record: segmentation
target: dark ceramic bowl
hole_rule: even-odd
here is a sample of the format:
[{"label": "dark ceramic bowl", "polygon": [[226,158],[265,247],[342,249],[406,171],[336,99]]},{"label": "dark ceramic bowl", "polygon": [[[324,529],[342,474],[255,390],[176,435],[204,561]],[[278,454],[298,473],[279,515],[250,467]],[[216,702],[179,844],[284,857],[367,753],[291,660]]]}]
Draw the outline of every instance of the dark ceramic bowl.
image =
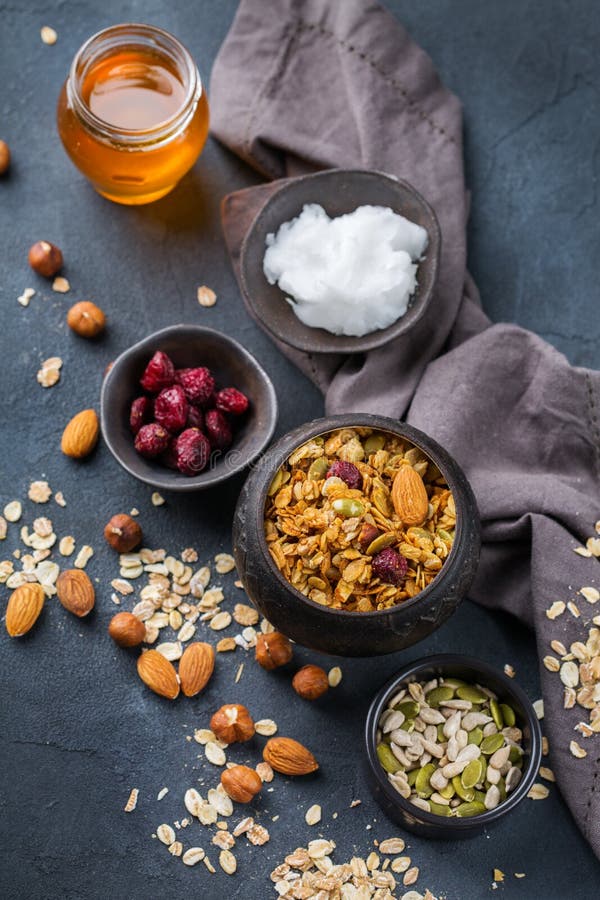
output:
[{"label": "dark ceramic bowl", "polygon": [[[101,424],[104,440],[119,463],[131,474],[142,481],[162,489],[184,492],[204,489],[224,481],[250,464],[267,446],[273,434],[277,418],[277,398],[269,377],[252,355],[235,340],[216,330],[200,326],[183,324],[167,328],[150,335],[120,354],[105,377],[101,393]],[[129,427],[129,411],[132,400],[143,393],[138,381],[155,350],[162,350],[171,357],[177,368],[206,366],[213,371],[218,387],[235,386],[250,398],[250,406],[235,433],[233,446],[226,453],[214,453],[207,468],[197,476],[186,476],[163,466],[158,461],[142,457],[134,450],[134,439]]]},{"label": "dark ceramic bowl", "polygon": [[[453,840],[474,835],[493,824],[516,807],[527,794],[536,778],[540,763],[542,739],[540,726],[532,703],[519,685],[486,662],[461,655],[443,654],[420,659],[408,664],[383,686],[374,699],[368,713],[365,732],[368,780],[375,799],[390,819],[407,829],[425,837]],[[444,817],[419,809],[401,796],[389,781],[377,758],[376,749],[377,724],[390,697],[404,685],[413,681],[425,681],[441,675],[459,678],[486,686],[497,694],[501,702],[506,702],[514,709],[518,726],[523,732],[524,759],[521,782],[496,809],[469,818]]]},{"label": "dark ceramic bowl", "polygon": [[[333,353],[359,353],[378,347],[409,331],[420,319],[431,301],[438,270],[441,242],[440,228],[434,212],[421,195],[407,182],[376,171],[333,169],[297,178],[282,187],[264,205],[254,220],[244,240],[241,251],[241,280],[247,303],[265,328],[276,338],[298,349],[308,352]],[[319,203],[331,218],[352,212],[361,205],[377,205],[387,207],[427,229],[429,240],[424,259],[418,264],[418,285],[405,315],[388,327],[360,337],[338,336],[323,329],[307,327],[297,317],[278,285],[270,285],[262,269],[267,235],[277,231],[282,224],[298,216],[306,203]]]},{"label": "dark ceramic bowl", "polygon": [[[316,650],[344,656],[373,656],[401,650],[420,641],[440,626],[452,613],[466,594],[476,572],[480,546],[480,525],[475,499],[462,470],[442,447],[422,432],[400,421],[363,413],[356,413],[315,420],[285,435],[261,459],[249,476],[240,495],[234,518],[233,543],[238,573],[250,598],[272,624],[295,641]],[[309,439],[341,427],[366,426],[400,435],[422,450],[440,469],[454,495],[457,514],[457,523],[454,544],[442,568],[430,584],[415,597],[389,609],[371,612],[352,612],[332,609],[314,602],[292,586],[278,570],[269,553],[264,534],[264,513],[267,491],[276,472],[294,450]]]}]

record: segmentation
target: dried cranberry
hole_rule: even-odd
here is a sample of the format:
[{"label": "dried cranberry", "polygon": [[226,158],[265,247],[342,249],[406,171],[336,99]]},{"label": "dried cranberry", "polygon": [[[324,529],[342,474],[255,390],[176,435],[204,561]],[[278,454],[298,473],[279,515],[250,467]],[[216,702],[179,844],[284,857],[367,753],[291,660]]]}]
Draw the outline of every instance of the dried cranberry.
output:
[{"label": "dried cranberry", "polygon": [[167,448],[170,438],[168,431],[162,426],[155,422],[141,426],[135,438],[135,448],[138,453],[148,458],[153,458],[164,452]]},{"label": "dried cranberry", "polygon": [[165,352],[157,351],[148,364],[140,380],[142,387],[146,390],[152,393],[158,393],[164,388],[173,384],[175,380],[175,368],[171,360]]},{"label": "dried cranberry", "polygon": [[179,433],[186,425],[189,406],[183,389],[180,385],[176,384],[161,391],[154,403],[154,417],[157,422],[172,433]]},{"label": "dried cranberry", "polygon": [[191,368],[177,370],[176,375],[176,380],[182,387],[189,402],[195,405],[206,405],[211,398],[215,387],[215,381],[209,369],[205,367]]},{"label": "dried cranberry", "polygon": [[196,428],[200,429],[202,432],[204,429],[204,416],[202,411],[197,407],[190,405],[188,408],[187,427]]},{"label": "dried cranberry", "polygon": [[373,572],[381,581],[392,584],[396,586],[400,585],[405,577],[408,569],[408,563],[405,557],[401,556],[397,551],[390,547],[381,551],[373,557],[372,566]]},{"label": "dried cranberry", "polygon": [[167,448],[160,457],[160,461],[168,468],[174,470],[178,470],[176,447],[176,437],[170,440]]},{"label": "dried cranberry", "polygon": [[240,391],[235,388],[231,387],[220,390],[215,396],[215,404],[217,409],[224,413],[229,413],[233,415],[241,415],[248,409],[249,401],[247,397]]},{"label": "dried cranberry", "polygon": [[175,442],[175,450],[177,467],[183,474],[191,476],[198,474],[205,468],[210,457],[210,445],[208,440],[197,428],[188,428],[179,435]]},{"label": "dried cranberry", "polygon": [[360,490],[363,484],[362,476],[358,468],[353,463],[340,460],[336,460],[332,464],[327,472],[326,477],[337,477],[344,481],[350,488]]},{"label": "dried cranberry", "polygon": [[216,449],[223,450],[227,449],[232,444],[232,433],[228,422],[221,412],[215,409],[205,412],[205,429],[212,447]]},{"label": "dried cranberry", "polygon": [[142,396],[135,399],[132,403],[130,411],[129,423],[132,432],[135,436],[142,426],[150,421],[152,417],[152,400],[146,396]]}]

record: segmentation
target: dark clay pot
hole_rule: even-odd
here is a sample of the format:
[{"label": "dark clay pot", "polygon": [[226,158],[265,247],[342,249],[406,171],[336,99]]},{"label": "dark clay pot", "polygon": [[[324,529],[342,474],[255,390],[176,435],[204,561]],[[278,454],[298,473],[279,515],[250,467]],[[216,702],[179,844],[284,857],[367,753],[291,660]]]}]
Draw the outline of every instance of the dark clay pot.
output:
[{"label": "dark clay pot", "polygon": [[[318,419],[302,426],[284,436],[256,463],[241,492],[234,518],[233,543],[237,569],[248,595],[264,616],[278,629],[300,644],[319,651],[344,656],[373,656],[401,650],[422,640],[441,625],[454,611],[469,589],[477,568],[480,546],[480,524],[474,495],[461,469],[442,447],[422,432],[402,422],[381,416],[358,413]],[[292,587],[276,567],[268,551],[264,535],[264,508],[268,489],[274,475],[294,449],[308,440],[337,428],[363,426],[391,432],[406,438],[419,448],[438,466],[454,495],[457,514],[457,524],[454,545],[440,572],[427,588],[415,597],[387,610],[366,613],[335,610],[317,604]]]}]

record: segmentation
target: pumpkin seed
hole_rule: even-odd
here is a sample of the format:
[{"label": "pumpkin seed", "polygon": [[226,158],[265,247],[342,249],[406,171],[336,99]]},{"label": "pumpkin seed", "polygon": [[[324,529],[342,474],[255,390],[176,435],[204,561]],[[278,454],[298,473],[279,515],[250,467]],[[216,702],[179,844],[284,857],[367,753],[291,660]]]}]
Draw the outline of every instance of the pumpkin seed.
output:
[{"label": "pumpkin seed", "polygon": [[417,768],[408,772],[407,777],[408,782],[411,787],[415,786],[416,779],[418,775],[420,770]]},{"label": "pumpkin seed", "polygon": [[446,701],[452,699],[454,696],[454,688],[446,685],[443,685],[431,690],[426,696],[427,702],[432,708],[437,708],[442,701]]},{"label": "pumpkin seed", "polygon": [[492,699],[490,701],[490,711],[493,719],[499,731],[504,727],[503,715],[501,711],[500,704],[496,700]]},{"label": "pumpkin seed", "polygon": [[438,791],[438,792],[444,799],[451,800],[455,793],[455,789],[451,781],[447,786]]},{"label": "pumpkin seed", "polygon": [[437,815],[443,816],[447,817],[451,815],[450,807],[442,804],[436,803],[430,800],[429,803],[431,812]]},{"label": "pumpkin seed", "polygon": [[387,773],[394,774],[403,768],[400,763],[396,758],[389,747],[386,743],[381,742],[377,746],[376,750],[379,761]]},{"label": "pumpkin seed", "polygon": [[468,734],[468,744],[474,744],[480,746],[484,736],[481,728],[475,726]]},{"label": "pumpkin seed", "polygon": [[479,783],[481,783],[483,774],[483,765],[481,759],[479,758],[469,762],[463,771],[460,777],[462,786],[468,790],[473,788]]},{"label": "pumpkin seed", "polygon": [[514,727],[516,723],[516,716],[514,711],[510,705],[504,703],[500,703],[500,708],[505,726],[510,727]]},{"label": "pumpkin seed", "polygon": [[407,719],[414,719],[418,715],[420,707],[418,702],[414,700],[404,700],[395,706],[394,709],[402,712]]},{"label": "pumpkin seed", "polygon": [[446,677],[443,681],[444,685],[457,689],[458,687],[465,686],[466,682],[458,678],[454,677]]},{"label": "pumpkin seed", "polygon": [[505,739],[503,734],[495,733],[484,738],[480,746],[481,752],[486,755],[491,755],[503,746]]},{"label": "pumpkin seed", "polygon": [[329,468],[329,460],[325,457],[321,457],[314,460],[310,466],[307,475],[309,480],[315,481],[324,479]]},{"label": "pumpkin seed", "polygon": [[441,724],[437,726],[437,736],[438,742],[444,742],[446,741],[446,737],[444,733],[444,724]]},{"label": "pumpkin seed", "polygon": [[473,801],[464,803],[458,806],[455,811],[456,817],[470,817],[481,814],[486,811],[486,807],[482,801],[475,800]]},{"label": "pumpkin seed", "polygon": [[386,518],[390,518],[393,513],[393,508],[391,502],[391,496],[385,487],[376,487],[372,492],[372,500],[377,510]]},{"label": "pumpkin seed", "polygon": [[340,498],[334,500],[332,503],[332,508],[341,515],[346,518],[352,518],[360,516],[364,513],[364,506],[360,501],[349,498]]},{"label": "pumpkin seed", "polygon": [[510,749],[509,756],[509,761],[515,766],[519,766],[522,764],[522,760],[523,752],[520,748],[513,745]]},{"label": "pumpkin seed", "polygon": [[380,434],[372,434],[365,440],[363,445],[366,454],[369,455],[383,449],[386,441],[384,435]]},{"label": "pumpkin seed", "polygon": [[462,782],[461,776],[453,776],[452,782],[451,782],[455,792],[463,801],[470,802],[474,800],[475,794],[473,790],[465,787]]},{"label": "pumpkin seed", "polygon": [[477,688],[469,685],[457,687],[456,694],[460,699],[468,701],[474,704],[480,704],[485,702],[489,699],[487,695]]},{"label": "pumpkin seed", "polygon": [[380,535],[371,542],[366,551],[367,555],[372,556],[387,548],[397,541],[396,534],[389,532]]},{"label": "pumpkin seed", "polygon": [[431,776],[436,769],[436,765],[431,762],[420,769],[416,778],[415,784],[415,788],[419,797],[423,799],[428,799],[434,791],[429,782]]}]

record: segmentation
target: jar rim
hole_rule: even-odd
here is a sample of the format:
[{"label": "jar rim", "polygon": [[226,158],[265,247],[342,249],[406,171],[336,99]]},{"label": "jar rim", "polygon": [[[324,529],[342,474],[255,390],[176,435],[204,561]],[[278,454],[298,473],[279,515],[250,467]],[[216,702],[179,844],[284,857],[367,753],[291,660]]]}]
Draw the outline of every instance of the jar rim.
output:
[{"label": "jar rim", "polygon": [[[100,137],[113,141],[131,145],[150,143],[154,144],[168,138],[185,125],[194,112],[202,93],[202,84],[196,64],[187,48],[171,33],[157,26],[140,23],[121,23],[101,30],[89,37],[79,49],[72,61],[67,82],[68,95],[74,111],[88,127]],[[183,77],[185,96],[180,108],[169,117],[148,128],[137,129],[115,126],[95,114],[84,100],[81,90],[83,79],[91,65],[108,56],[118,48],[139,46],[161,52],[175,64],[178,74]]]}]

